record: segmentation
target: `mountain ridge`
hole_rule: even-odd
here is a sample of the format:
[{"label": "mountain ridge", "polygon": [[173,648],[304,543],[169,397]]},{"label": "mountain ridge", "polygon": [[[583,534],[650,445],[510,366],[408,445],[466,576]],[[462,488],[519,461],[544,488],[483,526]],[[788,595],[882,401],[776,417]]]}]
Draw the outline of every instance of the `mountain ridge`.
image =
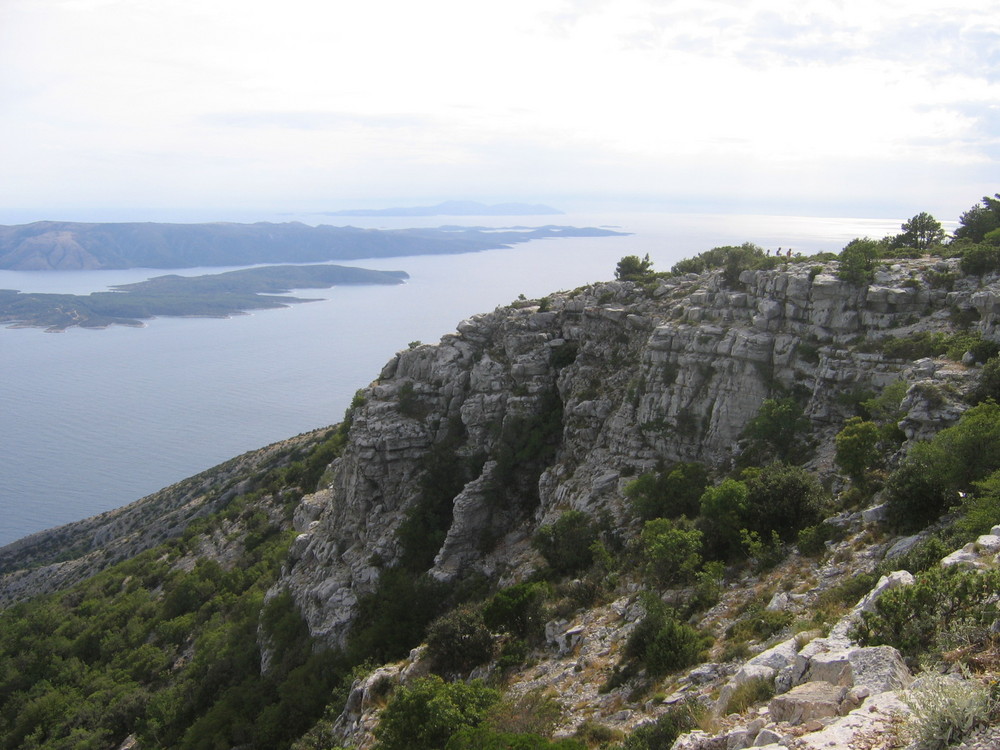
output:
[{"label": "mountain ridge", "polygon": [[[436,344],[418,345],[396,354],[354,401],[340,426],[245,455],[130,507],[0,548],[0,601],[11,602],[92,578],[97,588],[168,603],[173,617],[215,617],[223,604],[174,594],[167,581],[236,575],[244,555],[266,548],[276,559],[259,612],[240,626],[256,634],[253,668],[267,707],[248,717],[208,698],[173,715],[174,747],[195,747],[213,721],[232,745],[314,748],[386,746],[378,721],[393,711],[385,691],[408,697],[436,670],[458,685],[476,675],[496,680],[513,700],[547,691],[563,703],[555,734],[610,746],[692,703],[715,712],[704,729],[680,735],[678,750],[767,745],[766,737],[804,748],[853,748],[868,735],[888,736],[890,711],[907,710],[894,692],[913,678],[884,646],[859,645],[850,634],[862,617],[861,603],[898,544],[917,545],[931,534],[900,535],[886,522],[886,508],[845,475],[837,460],[837,438],[862,405],[882,396],[887,420],[910,445],[925,444],[959,423],[984,372],[970,342],[991,341],[1000,307],[1000,276],[964,274],[958,259],[927,257],[878,263],[862,284],[843,278],[841,260],[782,260],[773,268],[726,270],[600,283],[475,315]],[[761,537],[751,558],[728,558],[719,580],[679,578],[683,560],[661,573],[663,583],[652,585],[640,550],[650,522],[637,515],[636,494],[674,468],[701,464],[728,490],[765,473],[768,459],[745,463],[762,445],[748,430],[770,407],[801,409],[779,413],[778,425],[796,427],[777,458],[800,451],[799,465],[831,492],[823,516],[832,536],[807,553],[805,537],[776,543],[787,556],[768,569]],[[440,604],[490,611],[543,596],[532,630],[520,638],[511,622],[493,628],[486,661],[447,670],[425,629]],[[716,641],[697,663],[658,672],[628,656],[654,614],[656,599],[688,613],[673,625],[673,642],[695,626]],[[759,678],[792,699],[800,687],[827,681],[835,690],[832,712],[806,723],[781,722],[777,707],[731,717],[725,709],[737,688]],[[161,674],[183,674],[183,664],[207,649],[164,620],[145,643],[181,638]],[[158,747],[144,707],[112,739]],[[313,684],[321,706],[292,722],[291,685]],[[262,733],[273,706],[290,732],[279,741],[246,740],[247,721]],[[314,655],[340,653],[356,668],[364,655],[382,665],[356,673],[342,667],[312,667]],[[114,576],[117,563],[147,553],[159,555],[161,569]],[[937,336],[960,342],[957,356],[921,355],[920,343]],[[587,551],[575,538],[602,541],[588,567],[555,557],[561,551]],[[878,657],[879,686],[863,694],[860,661]],[[844,728],[838,714],[875,715],[876,722]],[[703,585],[714,584],[715,602],[688,605]],[[323,668],[345,676],[344,690],[322,683]],[[711,531],[710,518],[695,530],[677,520],[678,543],[693,530]],[[257,706],[233,685],[220,692]],[[895,444],[889,461],[902,462],[905,445]],[[96,659],[89,639],[73,650]],[[780,432],[761,434],[772,452]],[[485,599],[460,593],[486,585]],[[795,621],[820,629],[794,633]],[[304,649],[295,663],[288,643]],[[552,533],[564,543],[546,547]]]},{"label": "mountain ridge", "polygon": [[606,229],[547,226],[524,229],[496,230],[474,227],[459,227],[387,230],[321,225],[313,227],[299,222],[242,224],[221,222],[200,224],[140,223],[97,223],[42,221],[24,225],[0,226],[0,270],[87,270],[141,267],[175,268],[286,263],[315,263],[338,260],[429,254],[450,254],[495,249],[535,239],[593,236],[618,236],[624,233]]}]

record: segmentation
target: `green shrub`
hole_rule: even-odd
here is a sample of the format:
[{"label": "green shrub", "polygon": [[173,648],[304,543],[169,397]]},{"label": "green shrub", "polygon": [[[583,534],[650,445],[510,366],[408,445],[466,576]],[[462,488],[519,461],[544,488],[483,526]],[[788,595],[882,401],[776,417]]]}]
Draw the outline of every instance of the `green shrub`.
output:
[{"label": "green shrub", "polygon": [[555,574],[564,575],[575,573],[588,567],[593,562],[593,553],[591,546],[597,539],[597,526],[588,514],[576,510],[570,510],[564,512],[553,524],[540,526],[533,539],[533,543]]},{"label": "green shrub", "polygon": [[660,518],[675,518],[685,515],[692,518],[698,513],[700,496],[708,485],[709,477],[707,468],[701,463],[679,463],[661,472],[643,474],[628,484],[625,489],[625,494],[629,499],[637,516],[644,521]]},{"label": "green shrub", "polygon": [[794,398],[788,397],[780,399],[765,399],[762,403],[757,415],[748,422],[742,436],[748,441],[740,460],[743,466],[763,464],[775,460],[788,463],[797,463],[806,457],[808,450],[807,442],[804,438],[810,424],[808,419],[803,415],[802,408]]},{"label": "green shrub", "polygon": [[1000,357],[995,356],[988,359],[981,369],[976,385],[969,395],[970,403],[978,404],[990,399],[1000,401]]},{"label": "green shrub", "polygon": [[665,587],[675,584],[684,584],[692,582],[701,566],[702,533],[691,527],[690,523],[673,521],[662,518],[646,522],[641,533],[640,540],[642,567],[645,576],[656,585]]},{"label": "green shrub", "polygon": [[825,493],[814,475],[801,467],[778,463],[773,463],[752,472],[745,482],[747,489],[745,520],[747,529],[758,533],[763,537],[769,537],[775,531],[783,541],[793,541],[800,529],[819,522],[821,518],[820,509],[823,503]]},{"label": "green shrub", "polygon": [[495,649],[495,639],[484,621],[482,608],[475,605],[462,605],[441,616],[428,627],[427,636],[428,653],[437,669],[446,674],[465,672],[487,662],[493,657]]},{"label": "green shrub", "polygon": [[839,260],[838,277],[855,285],[866,285],[874,276],[874,270],[884,248],[880,242],[867,238],[856,238],[847,244],[840,253]]},{"label": "green shrub", "polygon": [[634,661],[645,668],[650,677],[657,678],[701,662],[712,640],[684,622],[679,621],[659,598],[648,593],[642,598],[646,614],[630,635],[624,650],[625,658]]},{"label": "green shrub", "polygon": [[857,484],[864,484],[867,471],[879,463],[881,456],[878,448],[881,437],[881,429],[873,422],[863,420],[859,417],[851,417],[845,422],[844,426],[835,438],[836,453],[835,460],[838,466]]},{"label": "green shrub", "polygon": [[727,479],[718,485],[705,490],[700,500],[701,512],[697,522],[702,533],[706,554],[714,559],[729,559],[735,557],[741,550],[740,530],[744,528],[748,502],[748,490],[745,483],[733,479]]},{"label": "green shrub", "polygon": [[618,262],[615,271],[615,278],[619,280],[634,281],[642,281],[652,274],[652,263],[648,254],[642,259],[635,255],[630,255],[622,257]]},{"label": "green shrub", "polygon": [[382,571],[375,591],[359,597],[357,613],[348,636],[347,651],[352,662],[360,663],[368,659],[385,662],[403,657],[423,640],[427,626],[440,612],[447,598],[447,587],[425,575],[416,575],[399,567]]},{"label": "green shrub", "polygon": [[500,693],[485,686],[481,681],[445,683],[440,677],[433,675],[415,681],[398,689],[383,711],[375,731],[376,750],[442,750],[456,734],[464,729],[473,729],[482,724],[489,708],[500,699]]},{"label": "green shrub", "polygon": [[705,709],[693,700],[683,704],[671,707],[654,721],[645,723],[635,728],[622,744],[622,750],[670,750],[678,736],[697,727],[699,719]]},{"label": "green shrub", "polygon": [[800,553],[805,556],[814,557],[823,554],[826,550],[826,542],[837,538],[839,531],[834,525],[823,523],[806,527],[800,530],[797,537],[797,545]]},{"label": "green shrub", "polygon": [[986,244],[971,244],[963,247],[960,262],[960,267],[964,274],[980,276],[1000,270],[1000,247]]},{"label": "green shrub", "polygon": [[933,520],[960,500],[959,493],[971,491],[973,483],[984,479],[1000,468],[1000,407],[994,401],[987,401],[966,411],[957,424],[938,432],[931,441],[914,445],[901,465],[890,475],[886,484],[886,496],[892,520],[902,528],[918,528]]},{"label": "green shrub", "polygon": [[488,627],[496,631],[503,631],[522,639],[532,639],[540,637],[544,623],[543,603],[548,590],[545,584],[524,582],[498,591],[483,607],[483,620]]},{"label": "green shrub", "polygon": [[792,622],[793,616],[790,612],[767,610],[759,606],[755,606],[729,627],[726,632],[726,637],[736,641],[764,641],[780,632]]},{"label": "green shrub", "polygon": [[954,628],[971,625],[988,626],[1000,615],[995,595],[1000,585],[1000,571],[969,571],[952,566],[947,568],[936,567],[919,574],[913,584],[892,589],[882,594],[876,601],[872,610],[864,613],[855,633],[862,645],[892,645],[905,656],[915,657],[932,649],[938,637]]}]

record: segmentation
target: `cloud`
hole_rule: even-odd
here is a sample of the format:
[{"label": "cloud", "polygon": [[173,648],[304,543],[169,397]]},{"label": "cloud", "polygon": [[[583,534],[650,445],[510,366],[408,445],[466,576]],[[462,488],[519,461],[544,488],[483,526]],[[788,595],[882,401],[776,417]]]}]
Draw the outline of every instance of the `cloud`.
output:
[{"label": "cloud", "polygon": [[289,0],[280,7],[264,0],[176,0],[165,4],[130,0],[8,0],[0,5],[0,68],[15,72],[0,79],[0,146],[5,172],[0,199],[10,205],[69,203],[98,195],[103,203],[141,200],[324,204],[338,196],[477,197],[516,199],[524,192],[614,198],[644,195],[652,203],[686,194],[762,197],[772,201],[869,199],[880,190],[905,201],[938,183],[981,193],[985,175],[997,174],[1000,22],[970,0],[939,8],[895,0],[804,0],[791,6],[783,0],[515,0],[490,6],[453,0],[344,4]]}]

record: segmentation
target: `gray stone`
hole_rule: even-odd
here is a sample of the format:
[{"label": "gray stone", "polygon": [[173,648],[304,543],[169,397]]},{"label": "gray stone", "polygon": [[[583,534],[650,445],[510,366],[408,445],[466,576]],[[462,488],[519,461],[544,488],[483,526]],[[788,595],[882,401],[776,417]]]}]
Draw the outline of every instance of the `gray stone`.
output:
[{"label": "gray stone", "polygon": [[905,554],[910,551],[922,541],[923,537],[919,534],[901,538],[890,547],[886,552],[883,559],[890,560]]},{"label": "gray stone", "polygon": [[768,745],[775,745],[780,744],[783,738],[782,735],[771,729],[765,728],[760,731],[754,740],[752,747],[764,747]]},{"label": "gray stone", "polygon": [[784,694],[772,698],[769,704],[769,713],[775,722],[785,722],[795,725],[807,720],[839,715],[841,705],[848,688],[826,682],[813,681],[801,684]]}]

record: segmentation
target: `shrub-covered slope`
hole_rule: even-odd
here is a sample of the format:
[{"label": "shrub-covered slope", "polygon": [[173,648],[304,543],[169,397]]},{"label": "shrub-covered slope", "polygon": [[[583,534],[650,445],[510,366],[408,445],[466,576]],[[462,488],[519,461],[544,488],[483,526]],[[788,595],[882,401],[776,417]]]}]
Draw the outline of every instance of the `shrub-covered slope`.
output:
[{"label": "shrub-covered slope", "polygon": [[[990,722],[988,686],[978,676],[996,669],[995,524],[1000,523],[1000,422],[994,310],[1000,278],[957,257],[890,258],[858,248],[845,259],[778,259],[748,245],[705,254],[672,275],[656,275],[640,260],[619,265],[619,280],[521,302],[461,323],[456,333],[397,354],[372,384],[358,393],[341,426],[254,452],[114,513],[31,537],[1,550],[3,611],[0,615],[0,747],[446,748],[664,748],[763,747],[768,739],[809,747],[902,747],[911,724],[924,748]],[[933,681],[943,668],[968,675],[941,688]],[[920,692],[957,697],[942,708],[930,706]]]}]

